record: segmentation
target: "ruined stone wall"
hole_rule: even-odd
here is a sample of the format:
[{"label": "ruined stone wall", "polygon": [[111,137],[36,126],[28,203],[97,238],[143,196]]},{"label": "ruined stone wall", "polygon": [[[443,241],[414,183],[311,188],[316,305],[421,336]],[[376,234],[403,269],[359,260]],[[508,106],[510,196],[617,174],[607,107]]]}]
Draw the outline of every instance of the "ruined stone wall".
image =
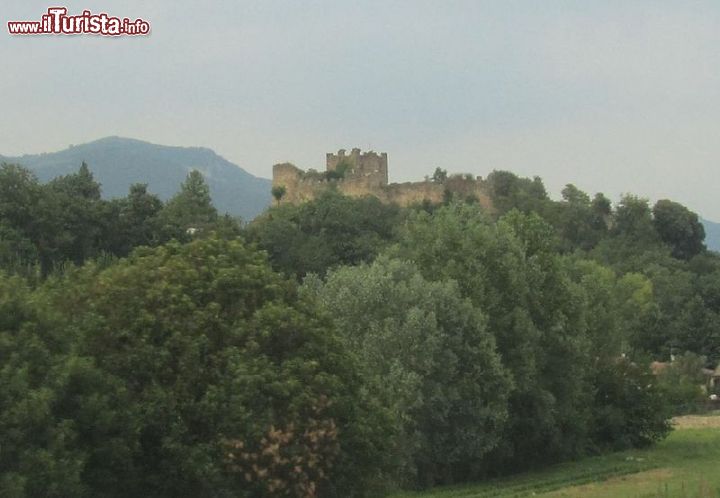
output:
[{"label": "ruined stone wall", "polygon": [[326,167],[327,171],[335,171],[340,163],[344,161],[350,164],[352,168],[352,172],[347,172],[347,177],[360,177],[369,176],[374,178],[377,185],[388,185],[388,166],[387,153],[383,153],[379,154],[372,151],[364,153],[360,153],[360,149],[354,148],[348,156],[344,149],[339,150],[337,154],[329,153],[326,156]]},{"label": "ruined stone wall", "polygon": [[376,195],[382,191],[383,186],[379,184],[376,177],[368,176],[363,177],[348,177],[337,181],[336,188],[345,195],[352,197],[362,197]]},{"label": "ruined stone wall", "polygon": [[444,199],[444,189],[443,185],[427,181],[425,182],[419,182],[395,184],[389,185],[385,190],[385,202],[397,204],[404,207],[425,202],[436,204],[442,203]]},{"label": "ruined stone wall", "polygon": [[394,203],[404,207],[425,202],[429,202],[433,204],[439,204],[445,201],[450,194],[460,199],[475,199],[484,209],[492,210],[492,203],[484,183],[481,179],[452,178],[443,183],[437,183],[428,181],[397,184],[391,184],[384,189],[384,202]]},{"label": "ruined stone wall", "polygon": [[296,204],[315,199],[327,186],[318,181],[316,178],[310,177],[303,171],[290,163],[282,163],[273,166],[273,174],[272,187],[285,187],[285,193],[280,202]]},{"label": "ruined stone wall", "polygon": [[488,210],[492,210],[492,202],[489,193],[489,188],[481,177],[473,178],[472,176],[452,175],[444,183],[444,187],[450,192],[461,199],[465,199],[474,198],[484,208]]},{"label": "ruined stone wall", "polygon": [[442,183],[428,181],[387,185],[387,154],[377,154],[373,152],[361,155],[358,149],[354,149],[348,157],[342,149],[336,154],[327,154],[327,169],[332,172],[343,159],[348,159],[353,165],[357,164],[362,174],[354,173],[340,179],[329,179],[319,172],[305,172],[289,163],[278,164],[273,167],[273,187],[285,187],[285,193],[280,202],[296,204],[315,199],[324,191],[334,188],[344,195],[355,197],[375,196],[382,202],[407,206],[424,202],[436,204],[443,203],[449,194],[462,199],[474,198],[484,209],[492,210],[492,203],[484,181],[479,177],[475,178],[467,175],[452,175]]},{"label": "ruined stone wall", "polygon": [[285,187],[285,193],[279,203],[291,203],[295,204],[315,199],[324,191],[333,188],[346,195],[354,197],[361,197],[375,194],[381,187],[375,176],[355,176],[339,179],[327,179],[320,173],[313,173],[305,172],[290,163],[273,165],[273,176],[272,187]]}]

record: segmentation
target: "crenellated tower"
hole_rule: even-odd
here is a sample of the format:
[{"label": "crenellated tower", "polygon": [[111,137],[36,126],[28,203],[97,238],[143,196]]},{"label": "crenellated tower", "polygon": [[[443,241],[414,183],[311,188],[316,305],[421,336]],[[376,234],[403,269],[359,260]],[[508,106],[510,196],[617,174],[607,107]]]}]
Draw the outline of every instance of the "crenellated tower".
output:
[{"label": "crenellated tower", "polygon": [[376,186],[384,186],[388,185],[388,160],[387,153],[377,153],[373,151],[362,153],[359,148],[353,148],[349,156],[344,149],[340,149],[337,154],[327,153],[326,158],[326,171],[335,171],[340,164],[344,163],[349,165],[350,171],[345,172],[347,176],[362,177],[369,177]]}]

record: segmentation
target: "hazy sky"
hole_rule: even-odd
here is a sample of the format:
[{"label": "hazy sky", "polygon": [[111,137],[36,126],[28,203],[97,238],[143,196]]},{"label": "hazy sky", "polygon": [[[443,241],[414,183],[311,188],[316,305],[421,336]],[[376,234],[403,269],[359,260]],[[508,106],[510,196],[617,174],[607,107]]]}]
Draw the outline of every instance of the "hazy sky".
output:
[{"label": "hazy sky", "polygon": [[[720,221],[720,2],[683,0],[471,1],[243,1],[219,0],[194,2],[179,0],[67,1],[3,0],[0,53],[3,69],[0,79],[0,154],[11,155],[57,150],[113,134],[169,145],[207,146],[256,175],[270,177],[272,164],[288,160],[302,167],[323,168],[325,152],[355,146],[388,152],[391,182],[419,179],[439,166],[454,172],[469,172],[484,176],[494,169],[508,169],[525,176],[541,175],[553,196],[569,181],[590,193],[601,190],[615,200],[623,192],[678,200],[708,218]],[[149,37],[125,38],[50,36],[10,37],[5,24],[9,20],[38,20],[50,5],[65,4],[73,15],[86,10],[149,20],[153,30]]]}]

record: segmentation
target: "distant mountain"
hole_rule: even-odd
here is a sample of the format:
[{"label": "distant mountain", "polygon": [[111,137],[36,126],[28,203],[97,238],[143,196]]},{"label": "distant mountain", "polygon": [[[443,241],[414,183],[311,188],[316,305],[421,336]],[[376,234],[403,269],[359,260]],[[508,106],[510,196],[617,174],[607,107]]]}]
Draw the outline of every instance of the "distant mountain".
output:
[{"label": "distant mountain", "polygon": [[720,252],[720,223],[713,222],[706,220],[701,220],[703,224],[705,229],[706,235],[705,243],[708,248],[714,251]]},{"label": "distant mountain", "polygon": [[97,181],[101,182],[103,195],[108,198],[126,196],[132,183],[147,183],[149,190],[166,200],[175,194],[189,171],[196,169],[201,172],[207,180],[214,203],[220,212],[239,216],[248,221],[264,210],[271,202],[271,180],[256,177],[218,155],[210,149],[198,147],[180,147],[156,145],[138,140],[116,137],[108,137],[86,144],[74,146],[59,152],[15,157],[0,157],[0,161],[20,164],[32,170],[42,182],[46,182],[58,176],[76,172],[83,161],[87,163]]}]

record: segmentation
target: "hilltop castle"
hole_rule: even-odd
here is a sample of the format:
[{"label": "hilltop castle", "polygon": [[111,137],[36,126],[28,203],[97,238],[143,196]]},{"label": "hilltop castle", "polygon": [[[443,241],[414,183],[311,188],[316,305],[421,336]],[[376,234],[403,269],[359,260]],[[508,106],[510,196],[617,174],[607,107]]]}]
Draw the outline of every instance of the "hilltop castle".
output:
[{"label": "hilltop castle", "polygon": [[330,153],[326,154],[326,171],[322,173],[314,170],[303,171],[290,163],[277,164],[273,166],[273,189],[279,197],[278,202],[295,204],[314,199],[324,191],[333,188],[347,196],[356,197],[373,196],[386,203],[393,203],[404,206],[425,202],[441,203],[450,195],[455,195],[465,198],[473,198],[488,209],[492,205],[481,176],[476,178],[471,175],[452,175],[445,179],[435,181],[428,179],[422,182],[388,183],[388,153],[362,152],[355,147],[348,155],[345,150],[339,150],[337,154]]}]

